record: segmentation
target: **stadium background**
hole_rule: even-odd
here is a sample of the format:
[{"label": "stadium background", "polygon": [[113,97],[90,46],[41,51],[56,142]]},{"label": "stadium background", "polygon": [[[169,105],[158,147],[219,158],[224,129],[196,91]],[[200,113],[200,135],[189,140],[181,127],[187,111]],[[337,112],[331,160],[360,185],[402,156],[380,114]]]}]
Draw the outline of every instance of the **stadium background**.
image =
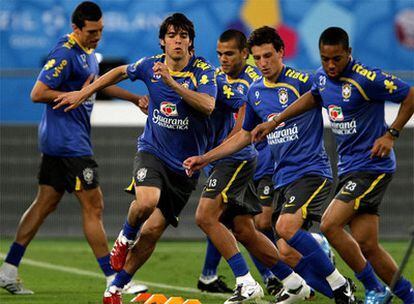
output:
[{"label": "stadium background", "polygon": [[[334,25],[344,27],[350,35],[354,56],[368,65],[382,67],[385,71],[394,73],[414,85],[414,0],[347,0],[335,1],[285,0],[215,1],[186,0],[166,1],[102,0],[97,2],[103,8],[105,29],[98,51],[103,57],[103,69],[122,63],[133,62],[144,56],[160,53],[158,42],[158,27],[164,17],[174,12],[182,12],[195,22],[196,34],[195,44],[197,53],[217,65],[215,50],[216,39],[222,31],[230,27],[241,29],[247,34],[257,26],[270,25],[278,29],[286,43],[286,63],[297,68],[312,71],[319,66],[317,39],[324,28]],[[37,187],[36,176],[40,157],[37,148],[37,127],[44,105],[32,104],[28,96],[47,54],[60,36],[70,32],[70,14],[79,1],[65,0],[1,0],[0,5],[0,142],[0,237],[12,237],[21,214],[32,203]],[[105,225],[109,236],[114,238],[122,224],[132,198],[121,190],[129,182],[137,135],[142,132],[145,119],[132,105],[118,101],[98,101],[95,105],[92,133],[96,159],[100,166],[100,178],[105,200]],[[406,238],[409,225],[414,225],[414,123],[412,118],[396,145],[398,164],[397,172],[382,205],[382,217],[381,234],[382,238]],[[50,216],[39,232],[39,236],[82,236],[79,205],[73,196],[66,195],[55,213]],[[200,190],[193,195],[181,218],[179,229],[169,229],[163,238],[186,239],[197,239],[202,237],[202,233],[194,224],[193,216]],[[141,84],[126,82],[125,87],[143,95],[146,91]],[[327,127],[326,144],[334,162],[332,135]],[[395,113],[396,108],[389,106],[390,113]]]}]

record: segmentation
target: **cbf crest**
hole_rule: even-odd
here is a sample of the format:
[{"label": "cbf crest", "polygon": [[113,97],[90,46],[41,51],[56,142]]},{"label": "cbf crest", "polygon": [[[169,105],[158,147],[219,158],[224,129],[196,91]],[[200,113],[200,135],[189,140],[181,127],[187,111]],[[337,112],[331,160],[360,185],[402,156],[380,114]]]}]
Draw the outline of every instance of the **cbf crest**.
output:
[{"label": "cbf crest", "polygon": [[348,83],[344,83],[342,86],[342,96],[344,101],[349,101],[350,96],[351,98],[352,89],[352,85]]},{"label": "cbf crest", "polygon": [[236,89],[237,89],[237,90],[239,93],[244,95],[244,86],[241,84],[239,84]]},{"label": "cbf crest", "polygon": [[85,168],[82,173],[83,174],[83,178],[86,183],[88,184],[92,184],[94,177],[94,172],[92,168]]},{"label": "cbf crest", "polygon": [[138,182],[143,182],[146,177],[147,173],[147,168],[141,168],[137,171],[136,176],[136,178]]},{"label": "cbf crest", "polygon": [[278,90],[278,92],[279,102],[283,105],[281,106],[286,107],[288,102],[288,91],[284,88],[282,88]]}]

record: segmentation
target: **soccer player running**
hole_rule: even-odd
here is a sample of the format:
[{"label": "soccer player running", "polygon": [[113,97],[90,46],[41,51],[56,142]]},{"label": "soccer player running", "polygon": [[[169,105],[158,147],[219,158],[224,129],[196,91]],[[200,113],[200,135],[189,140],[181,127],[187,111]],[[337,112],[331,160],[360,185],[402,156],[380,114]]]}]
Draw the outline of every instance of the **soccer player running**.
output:
[{"label": "soccer player running", "polygon": [[[332,290],[336,303],[355,303],[351,283],[343,277],[333,265],[311,234],[301,228],[308,220],[314,218],[321,210],[321,204],[326,200],[330,190],[332,176],[328,158],[323,147],[323,125],[320,107],[297,118],[287,121],[281,122],[275,130],[266,138],[272,153],[275,166],[273,179],[279,200],[283,205],[276,227],[277,232],[289,245],[297,250],[317,272],[317,284],[313,287],[329,296],[328,288]],[[283,65],[284,43],[275,30],[269,27],[262,27],[252,32],[248,42],[249,48],[258,67],[263,75],[262,79],[252,84],[247,95],[248,99],[243,127],[238,133],[218,147],[201,156],[193,157],[186,160],[184,164],[190,172],[198,169],[213,161],[220,159],[241,149],[250,144],[252,137],[251,132],[255,126],[264,121],[270,120],[301,95],[308,91],[311,86],[311,76]],[[288,304],[299,290],[282,290],[277,297],[277,301]]]},{"label": "soccer player running", "polygon": [[[230,137],[240,129],[244,118],[245,100],[239,94],[246,95],[251,83],[260,78],[261,74],[257,68],[248,64],[246,60],[249,55],[246,36],[238,30],[230,29],[221,34],[217,43],[217,54],[221,66],[219,78],[219,94],[216,103],[216,107],[212,115],[212,122],[214,130],[219,134],[213,142],[213,148],[223,141],[226,137]],[[263,212],[255,216],[261,226],[271,227],[271,214],[273,210],[270,206],[272,202],[272,184],[271,175],[273,171],[273,164],[270,160],[270,152],[265,141],[255,145],[258,153],[256,170],[254,174],[254,182],[252,179],[244,195],[246,200],[255,200],[259,199],[262,204]],[[197,286],[200,290],[210,292],[233,292],[216,272],[221,258],[221,254],[207,237],[207,248],[202,273],[199,278]],[[275,295],[281,285],[271,271],[251,255],[265,283],[269,293]],[[273,231],[264,230],[260,230],[273,241]],[[237,112],[237,119],[234,124],[232,117],[232,112]],[[211,174],[212,164],[207,170],[207,176]],[[223,123],[228,124],[226,131],[222,127]],[[270,220],[267,226],[265,222],[266,218]],[[222,88],[226,85],[226,95]],[[230,133],[227,129],[234,126]],[[227,81],[220,81],[223,77]],[[254,215],[259,210],[255,210]]]},{"label": "soccer player running", "polygon": [[139,79],[145,83],[148,89],[150,98],[148,116],[144,132],[138,139],[133,173],[136,197],[130,206],[127,219],[111,253],[111,265],[115,270],[120,271],[104,294],[103,303],[121,303],[121,290],[131,279],[134,274],[150,257],[158,240],[168,225],[178,226],[178,217],[188,200],[197,183],[197,176],[188,177],[181,164],[187,157],[204,152],[207,147],[209,138],[209,116],[214,108],[217,91],[213,67],[202,58],[194,56],[194,41],[195,33],[193,24],[184,14],[176,13],[164,19],[159,31],[159,41],[164,54],[142,59],[132,64],[115,68],[81,91],[64,94],[57,99],[58,107],[68,104],[67,111],[77,107],[97,90],[128,78],[133,81]]},{"label": "soccer player running", "polygon": [[[80,107],[71,113],[66,113],[62,110],[53,110],[53,100],[59,95],[66,91],[78,90],[91,82],[94,77],[98,75],[99,69],[94,50],[98,45],[102,35],[103,21],[101,9],[95,3],[87,1],[79,4],[73,12],[71,20],[73,32],[61,38],[48,56],[47,61],[40,74],[31,92],[32,102],[45,104],[44,112],[39,127],[39,141],[42,157],[38,176],[39,180],[38,192],[36,198],[23,215],[18,226],[15,239],[0,269],[0,286],[13,294],[33,294],[31,290],[26,289],[18,278],[18,267],[27,247],[48,215],[55,210],[65,192],[74,193],[81,205],[84,234],[101,268],[110,283],[113,279],[115,272],[111,267],[107,240],[102,221],[103,204],[103,198],[98,179],[97,165],[93,158],[93,154],[90,137],[90,118],[95,98],[91,98]],[[141,97],[117,87],[106,88],[106,93],[114,97],[128,100],[138,105]],[[141,285],[129,286],[125,291],[132,293],[145,291],[148,287]]]},{"label": "soccer player running", "polygon": [[[236,279],[236,287],[233,294],[225,303],[239,303],[262,297],[263,291],[259,284],[254,280],[245,261],[238,248],[236,240],[240,241],[247,249],[253,255],[279,279],[284,285],[284,294],[288,294],[288,297],[276,297],[276,303],[292,303],[309,297],[310,289],[304,280],[289,267],[278,259],[278,252],[273,242],[255,228],[254,216],[262,210],[258,200],[246,199],[243,196],[248,184],[252,180],[255,169],[256,159],[256,153],[249,141],[243,148],[227,154],[223,159],[212,159],[196,169],[200,168],[209,163],[213,165],[208,179],[203,190],[196,214],[196,222],[207,235],[211,241],[230,266]],[[211,116],[214,135],[214,147],[232,140],[233,124],[232,108],[240,108],[240,103],[245,104],[246,96],[240,94],[240,84],[247,81],[238,81],[221,72],[217,76],[218,94],[215,111]],[[229,33],[225,33],[224,37],[218,45],[219,57],[229,56],[238,47],[235,39],[224,42]],[[189,171],[190,176],[194,171],[192,165],[204,157],[196,156],[187,159],[183,164]],[[221,64],[228,69],[229,63],[225,58],[220,58]],[[245,70],[240,68],[238,76],[251,69],[246,65]],[[245,58],[248,50],[244,49]],[[207,158],[211,153],[204,154]],[[243,90],[248,89],[244,85]]]},{"label": "soccer player running", "polygon": [[[342,28],[330,27],[321,34],[319,44],[322,67],[317,71],[311,91],[306,94],[272,120],[256,127],[253,131],[253,140],[260,140],[275,129],[281,122],[285,121],[321,105],[328,110],[332,129],[337,142],[339,184],[336,195],[323,215],[321,229],[332,245],[355,273],[356,277],[362,282],[366,290],[366,303],[381,303],[390,293],[377,279],[375,272],[388,286],[397,270],[397,264],[378,242],[379,217],[378,210],[382,198],[396,168],[396,162],[393,146],[405,124],[412,117],[414,110],[414,88],[394,76],[362,64],[352,58],[348,35]],[[414,293],[411,283],[401,276],[392,292],[406,303],[414,304]],[[393,123],[387,128],[384,117],[384,100],[400,103],[400,109]],[[347,224],[350,228],[350,234],[344,228]]]}]

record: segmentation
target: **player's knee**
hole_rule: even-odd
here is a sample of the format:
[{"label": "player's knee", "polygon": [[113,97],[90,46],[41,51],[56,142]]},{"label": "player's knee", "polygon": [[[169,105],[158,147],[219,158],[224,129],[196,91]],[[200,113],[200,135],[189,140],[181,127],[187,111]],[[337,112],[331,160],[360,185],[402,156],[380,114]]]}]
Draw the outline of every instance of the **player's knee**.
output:
[{"label": "player's knee", "polygon": [[243,244],[245,244],[247,243],[254,238],[256,238],[256,233],[258,232],[249,225],[245,225],[235,224],[232,230],[233,233],[236,239]]},{"label": "player's knee", "polygon": [[143,199],[139,201],[135,200],[131,203],[129,211],[135,219],[136,218],[147,218],[152,214],[155,209],[157,202],[149,198],[147,199],[143,198]]},{"label": "player's knee", "polygon": [[201,211],[197,210],[195,217],[196,224],[204,231],[208,230],[209,227],[213,226],[214,222],[212,218],[208,216],[207,216]]},{"label": "player's knee", "polygon": [[271,230],[272,228],[272,224],[270,219],[262,216],[258,216],[256,217],[255,218],[255,224],[256,228],[260,231],[264,231]]},{"label": "player's knee", "polygon": [[336,229],[340,228],[332,221],[327,218],[323,217],[320,225],[320,229],[323,234],[327,237],[329,238],[329,236],[335,233]]},{"label": "player's knee", "polygon": [[296,232],[293,228],[288,221],[284,220],[282,217],[277,221],[276,226],[276,230],[278,235],[282,238],[286,240],[288,240],[292,237],[293,237]]}]

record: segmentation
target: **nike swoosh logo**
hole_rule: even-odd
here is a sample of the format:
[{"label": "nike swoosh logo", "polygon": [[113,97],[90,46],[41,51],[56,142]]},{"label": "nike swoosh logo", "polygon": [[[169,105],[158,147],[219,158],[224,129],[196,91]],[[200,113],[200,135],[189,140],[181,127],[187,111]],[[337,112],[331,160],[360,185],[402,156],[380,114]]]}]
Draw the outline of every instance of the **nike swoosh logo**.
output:
[{"label": "nike swoosh logo", "polygon": [[293,206],[295,206],[295,204],[285,204],[284,206],[285,208]]},{"label": "nike swoosh logo", "polygon": [[351,193],[350,192],[342,191],[341,190],[341,194],[346,195],[351,195]]},{"label": "nike swoosh logo", "polygon": [[262,199],[266,199],[272,197],[270,196],[261,196],[258,198]]},{"label": "nike swoosh logo", "polygon": [[160,80],[157,80],[151,79],[151,82],[154,83],[158,82]]},{"label": "nike swoosh logo", "polygon": [[207,188],[203,191],[208,192],[210,192],[215,191],[215,188]]},{"label": "nike swoosh logo", "polygon": [[255,105],[258,106],[261,102],[262,101],[259,101],[255,102]]}]

